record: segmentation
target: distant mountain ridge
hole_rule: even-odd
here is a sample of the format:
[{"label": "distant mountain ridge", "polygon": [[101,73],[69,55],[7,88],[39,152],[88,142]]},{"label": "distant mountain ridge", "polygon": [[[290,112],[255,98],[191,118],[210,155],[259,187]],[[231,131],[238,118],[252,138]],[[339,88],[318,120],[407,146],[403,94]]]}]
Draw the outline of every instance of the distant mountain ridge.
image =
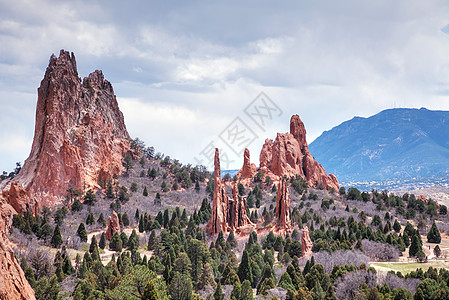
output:
[{"label": "distant mountain ridge", "polygon": [[406,179],[433,176],[439,176],[443,177],[449,175],[449,111],[434,111],[423,108],[419,109],[412,109],[400,108],[398,109],[389,109],[367,118],[355,117],[325,132],[309,145],[310,152],[323,166],[327,171],[336,175],[339,181],[347,182],[354,181],[373,181],[395,179]]}]

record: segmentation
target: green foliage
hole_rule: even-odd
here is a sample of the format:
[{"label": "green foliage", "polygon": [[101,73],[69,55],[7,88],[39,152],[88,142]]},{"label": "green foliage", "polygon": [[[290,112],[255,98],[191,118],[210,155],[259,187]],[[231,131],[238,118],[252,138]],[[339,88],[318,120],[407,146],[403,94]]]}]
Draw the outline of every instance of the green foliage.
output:
[{"label": "green foliage", "polygon": [[169,291],[172,300],[188,300],[192,299],[192,283],[191,279],[188,274],[178,273],[180,272],[174,272],[174,274],[169,286]]},{"label": "green foliage", "polygon": [[87,233],[84,223],[80,223],[80,224],[77,230],[77,234],[81,241],[83,242],[87,242]]},{"label": "green foliage", "polygon": [[127,153],[124,158],[122,163],[123,165],[126,169],[126,171],[128,171],[133,168],[134,164],[132,157],[130,153]]},{"label": "green foliage", "polygon": [[134,182],[132,182],[130,188],[131,192],[137,192],[138,188],[138,184]]},{"label": "green foliage", "polygon": [[35,293],[36,299],[51,299],[58,300],[63,298],[60,294],[59,296],[60,287],[59,283],[57,279],[56,275],[53,275],[49,281],[47,277],[42,277],[36,284]]},{"label": "green foliage", "polygon": [[100,241],[99,244],[99,248],[104,249],[105,249],[106,243],[106,239],[104,231],[101,235]]},{"label": "green foliage", "polygon": [[434,221],[433,223],[430,230],[427,235],[427,238],[428,242],[433,243],[440,243],[441,241],[441,236],[439,231]]},{"label": "green foliage", "polygon": [[112,237],[109,243],[109,246],[110,250],[119,252],[122,250],[123,244],[122,240],[119,234],[117,233],[115,233]]},{"label": "green foliage", "polygon": [[141,299],[144,300],[157,300],[159,299],[153,280],[150,280],[146,286],[145,287],[144,292]]},{"label": "green foliage", "polygon": [[83,206],[79,199],[75,199],[75,200],[71,206],[72,213],[73,212],[78,212],[82,210]]},{"label": "green foliage", "polygon": [[59,225],[55,225],[57,226],[55,227],[51,241],[51,245],[56,248],[59,248],[60,246],[63,242],[61,234]]},{"label": "green foliage", "polygon": [[83,198],[84,200],[84,204],[91,205],[93,205],[97,200],[95,195],[93,191],[94,190],[89,189],[86,193]]},{"label": "green foliage", "polygon": [[412,257],[416,256],[419,251],[423,252],[422,251],[422,245],[417,235],[413,235],[411,243],[409,250],[409,256]]},{"label": "green foliage", "polygon": [[222,290],[222,287],[220,282],[219,281],[218,285],[217,285],[213,296],[214,300],[223,300],[225,295]]}]

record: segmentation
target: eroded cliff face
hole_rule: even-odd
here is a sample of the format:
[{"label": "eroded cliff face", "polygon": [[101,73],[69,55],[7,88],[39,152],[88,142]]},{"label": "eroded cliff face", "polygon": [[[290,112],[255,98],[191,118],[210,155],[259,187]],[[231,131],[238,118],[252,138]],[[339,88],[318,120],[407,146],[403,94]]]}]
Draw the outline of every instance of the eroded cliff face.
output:
[{"label": "eroded cliff face", "polygon": [[73,189],[84,190],[85,188],[98,187],[99,183],[123,171],[122,158],[129,151],[130,137],[128,133],[111,84],[104,77],[101,71],[97,70],[82,80],[78,77],[76,61],[74,54],[61,50],[59,57],[52,55],[44,77],[38,90],[35,131],[31,152],[23,167],[14,180],[24,187],[32,201],[37,201],[40,207],[44,205],[50,206],[61,201],[67,193],[67,189]]},{"label": "eroded cliff face", "polygon": [[26,279],[23,271],[15,258],[13,251],[9,244],[6,234],[7,230],[11,227],[13,214],[17,213],[12,206],[7,203],[6,199],[0,196],[0,299],[16,299],[31,300],[35,299],[34,291],[33,290]]},{"label": "eroded cliff face", "polygon": [[278,133],[274,141],[267,139],[262,148],[260,155],[260,169],[267,175],[276,180],[278,180],[284,176],[290,177],[299,175],[305,179],[310,187],[317,187],[317,183],[322,184],[327,189],[334,188],[335,192],[339,190],[339,184],[337,178],[331,174],[327,175],[324,169],[313,157],[309,151],[306,139],[306,131],[303,123],[300,119],[298,115],[293,115],[290,121],[290,133]]},{"label": "eroded cliff face", "polygon": [[108,217],[107,227],[105,235],[105,237],[109,240],[112,238],[115,233],[121,234],[119,219],[117,214],[114,210],[112,214],[112,215]]}]

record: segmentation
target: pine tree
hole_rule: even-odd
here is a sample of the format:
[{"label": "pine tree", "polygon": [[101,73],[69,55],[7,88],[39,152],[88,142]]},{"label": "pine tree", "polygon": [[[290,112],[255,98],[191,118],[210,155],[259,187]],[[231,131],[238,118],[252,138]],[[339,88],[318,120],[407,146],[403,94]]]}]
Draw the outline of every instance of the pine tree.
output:
[{"label": "pine tree", "polygon": [[138,229],[140,233],[143,233],[145,228],[144,227],[144,222],[143,215],[141,215],[139,221]]},{"label": "pine tree", "polygon": [[101,236],[99,244],[99,248],[103,249],[104,251],[106,244],[106,239],[104,231]]},{"label": "pine tree", "polygon": [[253,281],[253,277],[249,259],[248,256],[248,254],[246,250],[244,250],[243,253],[241,262],[239,266],[237,274],[241,282],[248,280],[251,282]]},{"label": "pine tree", "polygon": [[111,239],[109,246],[110,250],[119,252],[122,250],[123,244],[122,240],[118,233],[115,233]]},{"label": "pine tree", "polygon": [[336,296],[333,285],[331,284],[330,284],[326,292],[326,294],[324,299],[327,300],[338,300],[338,298]]},{"label": "pine tree", "polygon": [[89,251],[91,254],[92,260],[96,260],[100,261],[100,257],[98,247],[97,241],[95,235],[92,236],[92,237],[90,246]]},{"label": "pine tree", "polygon": [[156,233],[154,229],[153,229],[150,234],[148,241],[147,249],[150,250],[148,251],[154,250],[155,245],[156,241]]},{"label": "pine tree", "polygon": [[104,228],[106,225],[106,221],[105,221],[103,213],[101,213],[97,221],[97,223],[102,225]]},{"label": "pine tree", "polygon": [[412,257],[416,256],[416,254],[420,251],[422,251],[422,246],[417,235],[413,235],[411,243],[409,250],[409,256]]},{"label": "pine tree", "polygon": [[434,253],[437,258],[440,257],[441,253],[441,249],[440,249],[439,245],[436,245],[434,249]]},{"label": "pine tree", "polygon": [[61,234],[59,225],[55,225],[57,226],[55,227],[51,241],[51,245],[55,248],[59,248],[59,247],[63,242]]},{"label": "pine tree", "polygon": [[200,190],[200,186],[198,181],[196,181],[195,185],[195,189],[198,193]]},{"label": "pine tree", "polygon": [[396,233],[399,233],[401,229],[401,226],[397,219],[395,219],[395,221],[393,225],[393,229],[394,229]]},{"label": "pine tree", "polygon": [[197,288],[198,290],[202,290],[204,288],[209,285],[213,288],[217,287],[216,286],[216,282],[215,282],[213,274],[212,269],[209,263],[205,263],[200,277],[197,284]]},{"label": "pine tree", "polygon": [[135,230],[133,230],[129,238],[128,243],[128,247],[131,251],[133,250],[137,250],[139,247],[140,243],[139,238]]},{"label": "pine tree", "polygon": [[129,226],[130,224],[130,220],[128,215],[127,212],[125,212],[122,217],[123,225],[125,227]]},{"label": "pine tree", "polygon": [[159,298],[153,281],[151,280],[150,280],[147,285],[146,285],[141,299],[144,300],[158,300]]},{"label": "pine tree", "polygon": [[254,298],[252,289],[251,284],[249,280],[244,280],[241,287],[240,299],[251,300],[255,299]]},{"label": "pine tree", "polygon": [[214,300],[223,300],[225,295],[222,290],[222,287],[220,282],[219,282],[216,288],[213,296],[214,298]]},{"label": "pine tree", "polygon": [[71,263],[71,261],[67,255],[64,259],[62,267],[62,269],[65,274],[70,275],[73,273],[74,273],[74,269]]},{"label": "pine tree", "polygon": [[145,185],[143,192],[143,196],[147,197],[148,195],[148,191],[146,186]]},{"label": "pine tree", "polygon": [[440,243],[441,241],[441,236],[439,231],[435,223],[434,221],[430,230],[427,235],[427,238],[428,242],[433,243]]},{"label": "pine tree", "polygon": [[82,242],[87,242],[87,233],[84,223],[80,223],[80,224],[77,230],[77,234]]}]

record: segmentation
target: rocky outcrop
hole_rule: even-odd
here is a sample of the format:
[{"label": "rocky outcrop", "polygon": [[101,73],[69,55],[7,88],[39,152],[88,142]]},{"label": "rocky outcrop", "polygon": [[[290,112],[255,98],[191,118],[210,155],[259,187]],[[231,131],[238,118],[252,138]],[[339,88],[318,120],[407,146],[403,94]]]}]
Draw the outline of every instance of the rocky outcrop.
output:
[{"label": "rocky outcrop", "polygon": [[312,255],[312,250],[313,244],[310,238],[309,234],[309,230],[307,226],[304,226],[302,231],[301,240],[301,245],[302,249],[303,257],[307,257]]},{"label": "rocky outcrop", "polygon": [[78,189],[98,187],[99,183],[123,171],[122,159],[129,149],[129,136],[111,84],[104,77],[101,71],[97,70],[82,80],[78,77],[76,61],[74,54],[61,50],[59,57],[52,55],[44,77],[38,90],[38,99],[36,113],[35,132],[31,152],[23,167],[15,179],[28,193],[32,200],[37,199],[40,206],[46,205],[50,206],[61,201],[66,194],[67,189]]},{"label": "rocky outcrop", "polygon": [[275,231],[282,233],[286,233],[291,231],[292,227],[290,219],[290,209],[289,211],[290,202],[289,193],[286,180],[281,180],[278,185],[276,203],[277,203],[276,207],[275,218],[276,225]]},{"label": "rocky outcrop", "polygon": [[290,177],[299,175],[305,179],[310,187],[316,187],[321,184],[327,189],[334,188],[335,191],[338,191],[339,187],[338,181],[335,176],[331,174],[327,175],[324,169],[313,157],[309,151],[306,139],[306,131],[303,123],[300,119],[298,115],[293,115],[290,121],[290,133],[282,134],[278,133],[274,141],[267,139],[261,150],[260,157],[260,169],[267,175],[274,179],[278,180],[284,176]]},{"label": "rocky outcrop", "polygon": [[108,217],[108,220],[106,232],[105,234],[106,238],[110,240],[115,233],[121,234],[120,225],[120,224],[118,216],[116,212],[114,210],[112,214],[112,215]]},{"label": "rocky outcrop", "polygon": [[228,222],[228,230],[238,230],[240,227],[252,224],[247,215],[247,207],[246,196],[239,196],[237,184],[236,181],[233,186],[232,193],[232,197],[228,201],[228,214],[227,218]]},{"label": "rocky outcrop", "polygon": [[2,195],[7,201],[14,209],[18,214],[23,214],[27,211],[31,211],[35,215],[37,215],[37,204],[32,201],[31,200],[28,194],[23,187],[15,182],[11,182],[9,190],[2,191]]},{"label": "rocky outcrop", "polygon": [[216,147],[215,151],[214,164],[214,191],[212,209],[211,218],[208,224],[208,228],[209,232],[213,235],[217,234],[222,230],[225,234],[227,231],[227,208],[228,198],[224,184],[222,184],[221,175],[219,153],[219,151]]},{"label": "rocky outcrop", "polygon": [[225,183],[221,179],[219,152],[217,148],[215,151],[214,166],[214,193],[213,198],[211,218],[207,224],[207,228],[211,235],[217,234],[221,231],[225,233],[232,230],[239,232],[242,227],[247,227],[255,225],[249,220],[247,214],[247,205],[245,196],[240,196],[238,193],[237,183],[234,183],[232,191],[232,198],[227,195]]},{"label": "rocky outcrop", "polygon": [[250,162],[250,152],[248,148],[245,148],[244,153],[244,160],[242,168],[236,174],[238,178],[250,178],[256,174],[257,173],[257,169],[256,165]]},{"label": "rocky outcrop", "polygon": [[23,300],[35,299],[34,291],[33,290],[26,279],[23,271],[15,258],[13,250],[9,245],[9,241],[7,238],[6,233],[12,222],[12,217],[16,212],[11,205],[9,205],[3,197],[0,197],[0,299],[25,299]]}]

